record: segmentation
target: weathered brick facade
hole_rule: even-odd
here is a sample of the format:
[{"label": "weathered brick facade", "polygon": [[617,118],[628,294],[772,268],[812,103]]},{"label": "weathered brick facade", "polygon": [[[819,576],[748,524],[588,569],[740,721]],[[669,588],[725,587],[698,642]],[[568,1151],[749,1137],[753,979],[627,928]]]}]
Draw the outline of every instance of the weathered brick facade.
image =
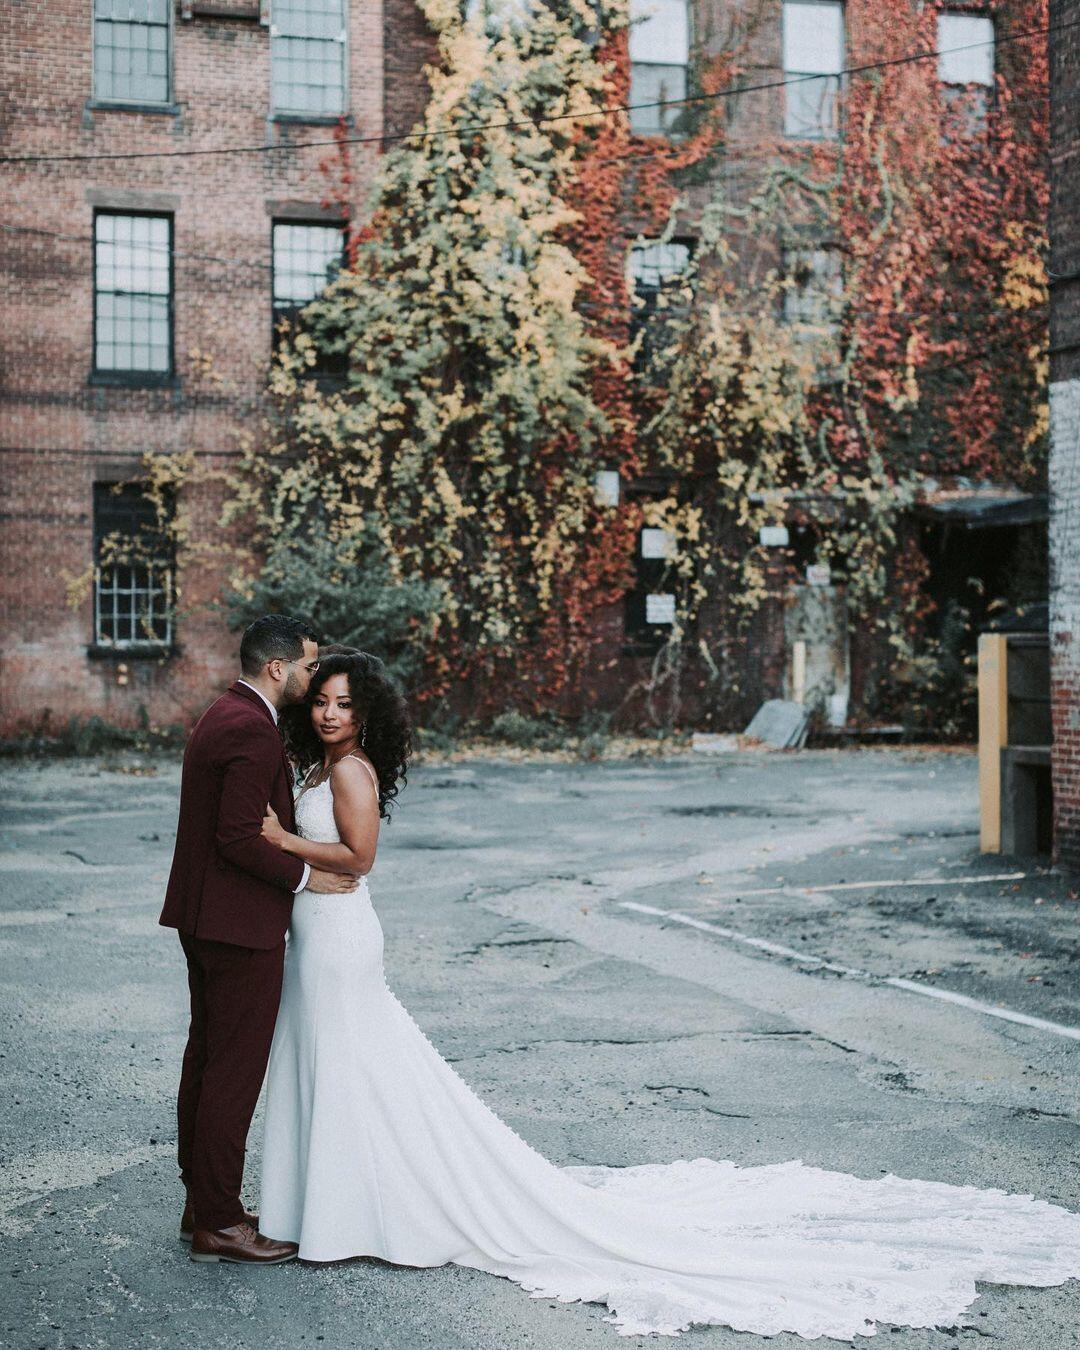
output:
[{"label": "weathered brick facade", "polygon": [[1080,868],[1080,137],[1076,101],[1080,93],[1080,0],[1052,0],[1050,56],[1052,193],[1050,223],[1052,284],[1051,289],[1051,660],[1056,854],[1062,863]]},{"label": "weathered brick facade", "polygon": [[[4,153],[17,156],[187,152],[190,156],[4,166],[2,248],[6,313],[2,337],[3,552],[0,556],[0,673],[4,731],[63,725],[71,716],[98,714],[115,724],[188,722],[234,668],[236,639],[200,602],[213,598],[220,578],[192,569],[179,579],[187,617],[178,626],[176,651],[164,660],[92,655],[91,597],[71,607],[66,585],[91,564],[93,484],[136,476],[142,453],[193,450],[210,468],[227,465],[242,431],[256,429],[271,351],[271,220],[334,221],[363,210],[378,147],[354,146],[348,210],[324,202],[332,178],[319,171],[327,149],[200,156],[189,153],[227,145],[272,146],[331,139],[335,118],[271,116],[270,30],[256,2],[170,3],[172,85],[169,105],[152,110],[98,105],[92,94],[92,9],[82,0],[56,0],[48,5],[12,0],[0,13]],[[92,383],[94,208],[170,213],[173,228],[175,377],[157,388]],[[383,7],[379,0],[351,0],[345,51],[347,123],[351,134],[379,136],[393,99],[384,95]],[[205,501],[195,512],[199,530],[215,529],[213,505]]]},{"label": "weathered brick facade", "polygon": [[384,134],[389,138],[407,133],[421,120],[426,104],[428,85],[423,76],[424,67],[433,63],[437,55],[435,39],[415,0],[383,0],[384,37]]}]

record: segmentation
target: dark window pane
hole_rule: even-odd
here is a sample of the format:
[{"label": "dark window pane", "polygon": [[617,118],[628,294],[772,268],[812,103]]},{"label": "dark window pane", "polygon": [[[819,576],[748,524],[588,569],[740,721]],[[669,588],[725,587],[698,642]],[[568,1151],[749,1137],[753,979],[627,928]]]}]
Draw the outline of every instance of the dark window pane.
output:
[{"label": "dark window pane", "polygon": [[640,374],[648,371],[667,341],[670,331],[667,320],[685,312],[684,302],[677,292],[678,284],[685,274],[690,263],[691,247],[687,241],[670,240],[666,242],[652,241],[636,245],[630,251],[628,269],[632,288],[631,337],[641,335],[635,360],[635,370]]},{"label": "dark window pane", "polygon": [[139,483],[94,485],[95,586],[94,591],[94,640],[96,644],[121,648],[146,644],[167,645],[172,641],[172,549],[153,502],[146,497]]}]

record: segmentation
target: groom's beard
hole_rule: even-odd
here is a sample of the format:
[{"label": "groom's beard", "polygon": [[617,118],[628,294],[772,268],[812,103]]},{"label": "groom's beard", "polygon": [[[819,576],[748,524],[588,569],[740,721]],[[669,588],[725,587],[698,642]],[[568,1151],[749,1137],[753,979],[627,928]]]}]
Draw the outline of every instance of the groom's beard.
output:
[{"label": "groom's beard", "polygon": [[303,701],[305,694],[301,687],[300,682],[294,673],[290,672],[286,679],[283,695],[283,702],[287,705],[297,704]]}]

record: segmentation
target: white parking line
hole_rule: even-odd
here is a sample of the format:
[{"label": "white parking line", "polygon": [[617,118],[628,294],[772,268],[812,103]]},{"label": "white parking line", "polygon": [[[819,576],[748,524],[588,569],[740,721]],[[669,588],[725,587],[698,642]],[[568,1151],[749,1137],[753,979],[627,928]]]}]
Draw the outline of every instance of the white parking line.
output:
[{"label": "white parking line", "polygon": [[619,907],[657,917],[717,935],[728,940],[807,965],[871,983],[885,985],[954,1004],[985,1015],[1027,1026],[1071,1039],[1080,1040],[1080,1029],[1005,1008],[988,1004],[961,994],[925,985],[898,977],[880,977],[859,969],[836,964],[783,945],[752,937],[735,930],[694,918],[676,911],[668,911],[631,901],[619,901]]},{"label": "white parking line", "polygon": [[707,902],[721,902],[725,900],[758,896],[812,894],[854,890],[872,890],[903,887],[934,888],[1020,880],[1042,874],[1023,872],[972,876],[952,878],[895,879],[807,886],[787,885],[753,890],[743,889],[706,897]]}]

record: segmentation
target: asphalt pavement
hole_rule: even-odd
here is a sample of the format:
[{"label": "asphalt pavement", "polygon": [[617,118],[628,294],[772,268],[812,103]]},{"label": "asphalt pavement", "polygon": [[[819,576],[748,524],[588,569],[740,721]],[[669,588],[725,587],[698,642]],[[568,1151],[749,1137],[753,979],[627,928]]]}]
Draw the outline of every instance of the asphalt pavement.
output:
[{"label": "asphalt pavement", "polygon": [[[978,854],[976,764],[971,752],[891,750],[728,754],[592,764],[467,762],[418,766],[384,835],[370,887],[386,930],[389,982],[444,1055],[512,1127],[556,1162],[625,1165],[707,1155],[752,1165],[794,1159],[871,1178],[885,1172],[1032,1193],[1080,1211],[1080,884],[1037,861]],[[254,1270],[192,1264],[175,1236],[182,1195],[176,1178],[174,1097],[186,1026],[184,968],[175,935],[156,926],[174,835],[179,769],[175,760],[120,757],[112,761],[8,762],[0,770],[0,1076],[0,1341],[14,1348],[193,1346],[559,1350],[649,1343],[616,1335],[602,1308],[531,1299],[515,1285],[467,1269],[411,1270],[368,1261]],[[1080,1344],[1080,1281],[1052,1290],[985,1288],[963,1328],[880,1331],[897,1350],[988,1340],[1003,1350],[1055,1350]],[[681,1342],[705,1350],[763,1345],[761,1338],[703,1327]],[[257,1199],[259,1115],[249,1147],[247,1199]],[[781,1350],[807,1344],[783,1335],[768,1342]]]}]

